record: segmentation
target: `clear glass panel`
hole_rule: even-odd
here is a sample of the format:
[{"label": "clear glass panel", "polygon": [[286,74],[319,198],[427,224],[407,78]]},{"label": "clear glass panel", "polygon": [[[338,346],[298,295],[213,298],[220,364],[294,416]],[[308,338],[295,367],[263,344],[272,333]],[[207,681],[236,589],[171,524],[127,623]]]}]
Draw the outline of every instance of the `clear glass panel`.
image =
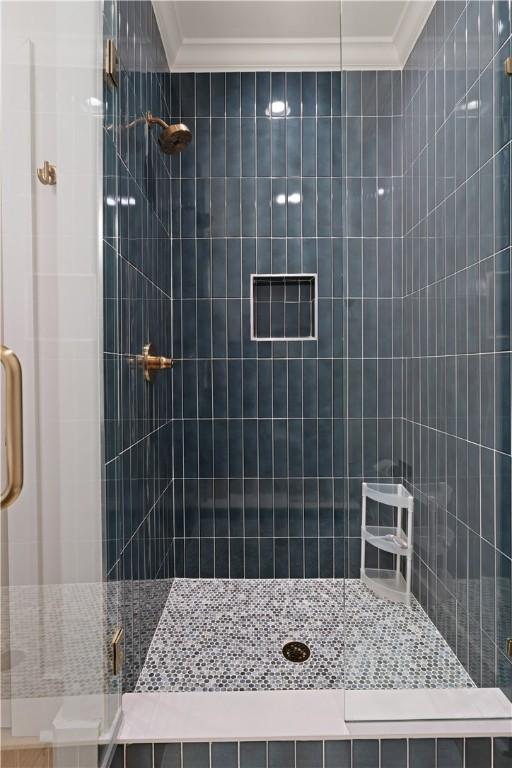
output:
[{"label": "clear glass panel", "polygon": [[[99,238],[101,230],[102,122],[102,8],[100,2],[6,2],[1,5],[2,149],[2,294],[1,321],[4,369],[2,381],[2,489],[6,488],[20,464],[13,441],[22,446],[23,484],[20,495],[1,508],[2,686],[2,749],[52,748],[54,765],[73,766],[79,764],[98,765],[105,760],[119,708],[120,676],[111,676],[110,644],[118,596],[105,590],[102,526],[103,495],[102,284]],[[23,413],[21,436],[10,423],[19,390]],[[12,353],[18,358],[22,373],[21,388],[9,372]]]},{"label": "clear glass panel", "polygon": [[[350,45],[344,48],[344,185],[347,214],[344,221],[345,350],[347,475],[346,688],[345,704],[347,721],[507,718],[512,714],[510,702],[512,668],[506,642],[511,630],[510,421],[510,355],[510,283],[510,169],[506,135],[493,144],[491,128],[510,112],[510,90],[499,54],[495,54],[494,75],[502,97],[493,103],[491,83],[493,23],[489,4],[466,4],[437,2],[434,6],[410,3],[407,10],[417,14],[419,37],[399,70],[360,71]],[[398,508],[408,492],[414,501],[408,512]],[[507,10],[505,26],[500,12],[496,28],[509,30]],[[480,43],[481,59],[472,56]]]},{"label": "clear glass panel", "polygon": [[[120,83],[105,130],[106,186],[106,252],[111,268],[107,298],[115,343],[108,349],[107,435],[111,437],[108,468],[115,468],[119,515],[113,525],[111,575],[123,580],[127,641],[126,686],[138,692],[334,686],[343,672],[341,640],[328,639],[314,612],[322,599],[326,625],[333,606],[339,621],[344,561],[343,514],[341,148],[341,77],[339,69],[338,3],[322,3],[322,19],[315,2],[284,3],[260,2],[178,2],[174,9],[185,40],[179,42],[167,33],[177,25],[168,3],[113,3]],[[251,275],[314,275],[319,318],[275,341],[251,339]],[[324,653],[338,670],[335,682],[318,666],[309,673],[282,658],[286,640],[311,641],[316,660]],[[145,124],[147,110],[166,122],[188,126],[193,140],[178,156],[162,154],[161,125]],[[150,341],[160,354],[177,358],[173,369],[158,372],[150,385],[132,361]],[[169,600],[151,652],[146,652],[159,616],[140,589],[150,585]],[[262,650],[252,676],[246,659],[256,657],[255,635]],[[163,645],[174,650],[163,660],[157,649]],[[191,38],[209,39],[208,45],[189,44]],[[312,28],[312,45],[303,44]]]},{"label": "clear glass panel", "polygon": [[169,591],[174,570],[173,396],[174,369],[154,370],[146,377],[140,364],[145,345],[153,344],[152,355],[170,357],[173,352],[171,229],[171,156],[162,154],[156,141],[161,129],[156,125],[150,131],[145,118],[148,112],[170,122],[170,78],[152,4],[144,1],[122,2],[115,0],[104,4],[104,38],[112,42],[117,64],[114,80],[105,79],[105,109],[103,125],[104,188],[104,222],[103,235],[104,281],[105,467],[107,486],[105,530],[106,544],[106,570],[109,589],[120,598],[119,624],[124,632],[123,692],[130,692],[134,689]]}]

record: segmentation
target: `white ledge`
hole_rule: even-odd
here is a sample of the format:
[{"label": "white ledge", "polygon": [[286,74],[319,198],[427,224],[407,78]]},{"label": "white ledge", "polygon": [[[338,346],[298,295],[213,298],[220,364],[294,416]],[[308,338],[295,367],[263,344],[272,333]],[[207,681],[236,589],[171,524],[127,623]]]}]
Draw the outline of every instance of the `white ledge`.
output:
[{"label": "white ledge", "polygon": [[447,690],[357,691],[348,692],[349,717],[397,717],[410,718],[396,721],[351,722],[345,721],[345,690],[228,692],[220,693],[133,693],[123,695],[123,719],[117,738],[120,743],[186,741],[264,740],[309,740],[394,737],[413,738],[444,736],[501,736],[511,734],[511,704],[498,689],[454,689]]}]

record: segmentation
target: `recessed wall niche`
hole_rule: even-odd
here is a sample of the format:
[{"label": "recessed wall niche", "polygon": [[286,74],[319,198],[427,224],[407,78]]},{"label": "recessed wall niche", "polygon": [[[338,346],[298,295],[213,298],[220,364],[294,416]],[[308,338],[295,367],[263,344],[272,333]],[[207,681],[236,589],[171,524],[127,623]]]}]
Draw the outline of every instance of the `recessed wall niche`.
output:
[{"label": "recessed wall niche", "polygon": [[251,279],[251,339],[256,340],[285,340],[316,339],[317,317],[316,274],[252,274]]}]

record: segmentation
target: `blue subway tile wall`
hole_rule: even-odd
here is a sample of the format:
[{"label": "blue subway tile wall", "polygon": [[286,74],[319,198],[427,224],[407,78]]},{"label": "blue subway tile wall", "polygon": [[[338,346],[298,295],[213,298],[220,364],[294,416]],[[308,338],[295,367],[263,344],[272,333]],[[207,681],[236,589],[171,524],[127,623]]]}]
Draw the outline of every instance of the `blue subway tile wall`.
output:
[{"label": "blue subway tile wall", "polygon": [[129,691],[135,682],[168,592],[173,566],[173,482],[172,445],[173,437],[171,372],[161,373],[151,385],[144,381],[141,369],[133,364],[133,356],[141,354],[144,343],[152,342],[159,354],[172,354],[172,304],[170,160],[159,152],[155,136],[147,133],[143,116],[146,111],[168,116],[170,108],[170,77],[166,70],[165,56],[151,2],[104,2],[104,37],[115,39],[120,61],[118,89],[104,86],[104,316],[105,522],[104,527],[106,575],[111,584],[119,585],[119,612],[113,623],[125,627],[125,655],[124,688]]},{"label": "blue subway tile wall", "polygon": [[112,764],[116,768],[212,768],[219,766],[223,768],[436,768],[512,768],[512,741],[509,737],[491,738],[462,738],[394,739],[362,739],[339,741],[216,742],[157,744],[130,744],[118,746]]},{"label": "blue subway tile wall", "polygon": [[[179,361],[173,372],[175,506],[175,573],[176,577],[267,578],[344,576],[344,564],[343,347],[343,297],[341,208],[342,188],[341,147],[342,85],[340,73],[172,73],[171,77],[171,114],[194,131],[194,142],[182,155],[172,158],[173,316],[173,350]],[[252,273],[317,274],[318,324],[317,340],[251,341],[250,278]]]},{"label": "blue subway tile wall", "polygon": [[[344,186],[343,235],[344,321],[344,391],[346,478],[346,576],[358,579],[360,570],[361,482],[382,479],[401,481],[403,470],[401,465],[402,365],[402,77],[401,71],[349,71],[344,73],[344,127],[343,148]],[[367,561],[371,567],[390,567],[391,555],[368,546]],[[371,524],[389,525],[389,511],[371,502],[368,511]]]},{"label": "blue subway tile wall", "polygon": [[[511,695],[512,667],[506,653],[506,638],[512,633],[511,539],[510,326],[510,160],[512,80],[504,73],[504,61],[511,53],[510,2],[470,2],[437,2],[403,72],[404,118],[404,270],[403,274],[404,316],[403,351],[405,368],[402,472],[416,498],[415,550],[413,587],[418,599],[466,667],[477,686],[499,686]],[[449,765],[459,765],[462,758],[453,752]]]}]

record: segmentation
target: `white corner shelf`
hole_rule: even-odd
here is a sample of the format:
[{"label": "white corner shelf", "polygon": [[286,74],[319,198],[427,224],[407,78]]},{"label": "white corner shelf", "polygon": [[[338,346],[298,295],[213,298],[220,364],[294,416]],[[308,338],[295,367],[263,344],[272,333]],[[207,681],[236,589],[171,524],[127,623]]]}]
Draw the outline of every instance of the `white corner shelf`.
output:
[{"label": "white corner shelf", "polygon": [[403,508],[407,508],[410,502],[413,498],[402,484],[386,483],[363,483],[363,493],[366,497],[389,506]]},{"label": "white corner shelf", "polygon": [[399,556],[403,556],[409,553],[409,541],[406,534],[403,530],[397,531],[397,527],[375,526],[367,526],[362,534],[367,542],[379,549]]},{"label": "white corner shelf", "polygon": [[[410,604],[411,591],[413,515],[414,499],[402,484],[390,483],[370,483],[362,482],[361,566],[361,579],[377,596],[397,602]],[[394,515],[396,523],[391,526],[368,526],[366,522],[366,507],[368,498],[382,504],[396,508]],[[396,559],[396,567],[392,569],[380,569],[366,568],[365,561],[367,543],[383,551],[393,554]],[[406,558],[406,578],[402,574],[402,557]],[[404,510],[407,510],[407,531],[403,527]]]},{"label": "white corner shelf", "polygon": [[407,600],[408,592],[406,581],[402,575],[394,570],[378,569],[368,569],[361,572],[361,579],[377,596],[397,602],[404,602]]}]

